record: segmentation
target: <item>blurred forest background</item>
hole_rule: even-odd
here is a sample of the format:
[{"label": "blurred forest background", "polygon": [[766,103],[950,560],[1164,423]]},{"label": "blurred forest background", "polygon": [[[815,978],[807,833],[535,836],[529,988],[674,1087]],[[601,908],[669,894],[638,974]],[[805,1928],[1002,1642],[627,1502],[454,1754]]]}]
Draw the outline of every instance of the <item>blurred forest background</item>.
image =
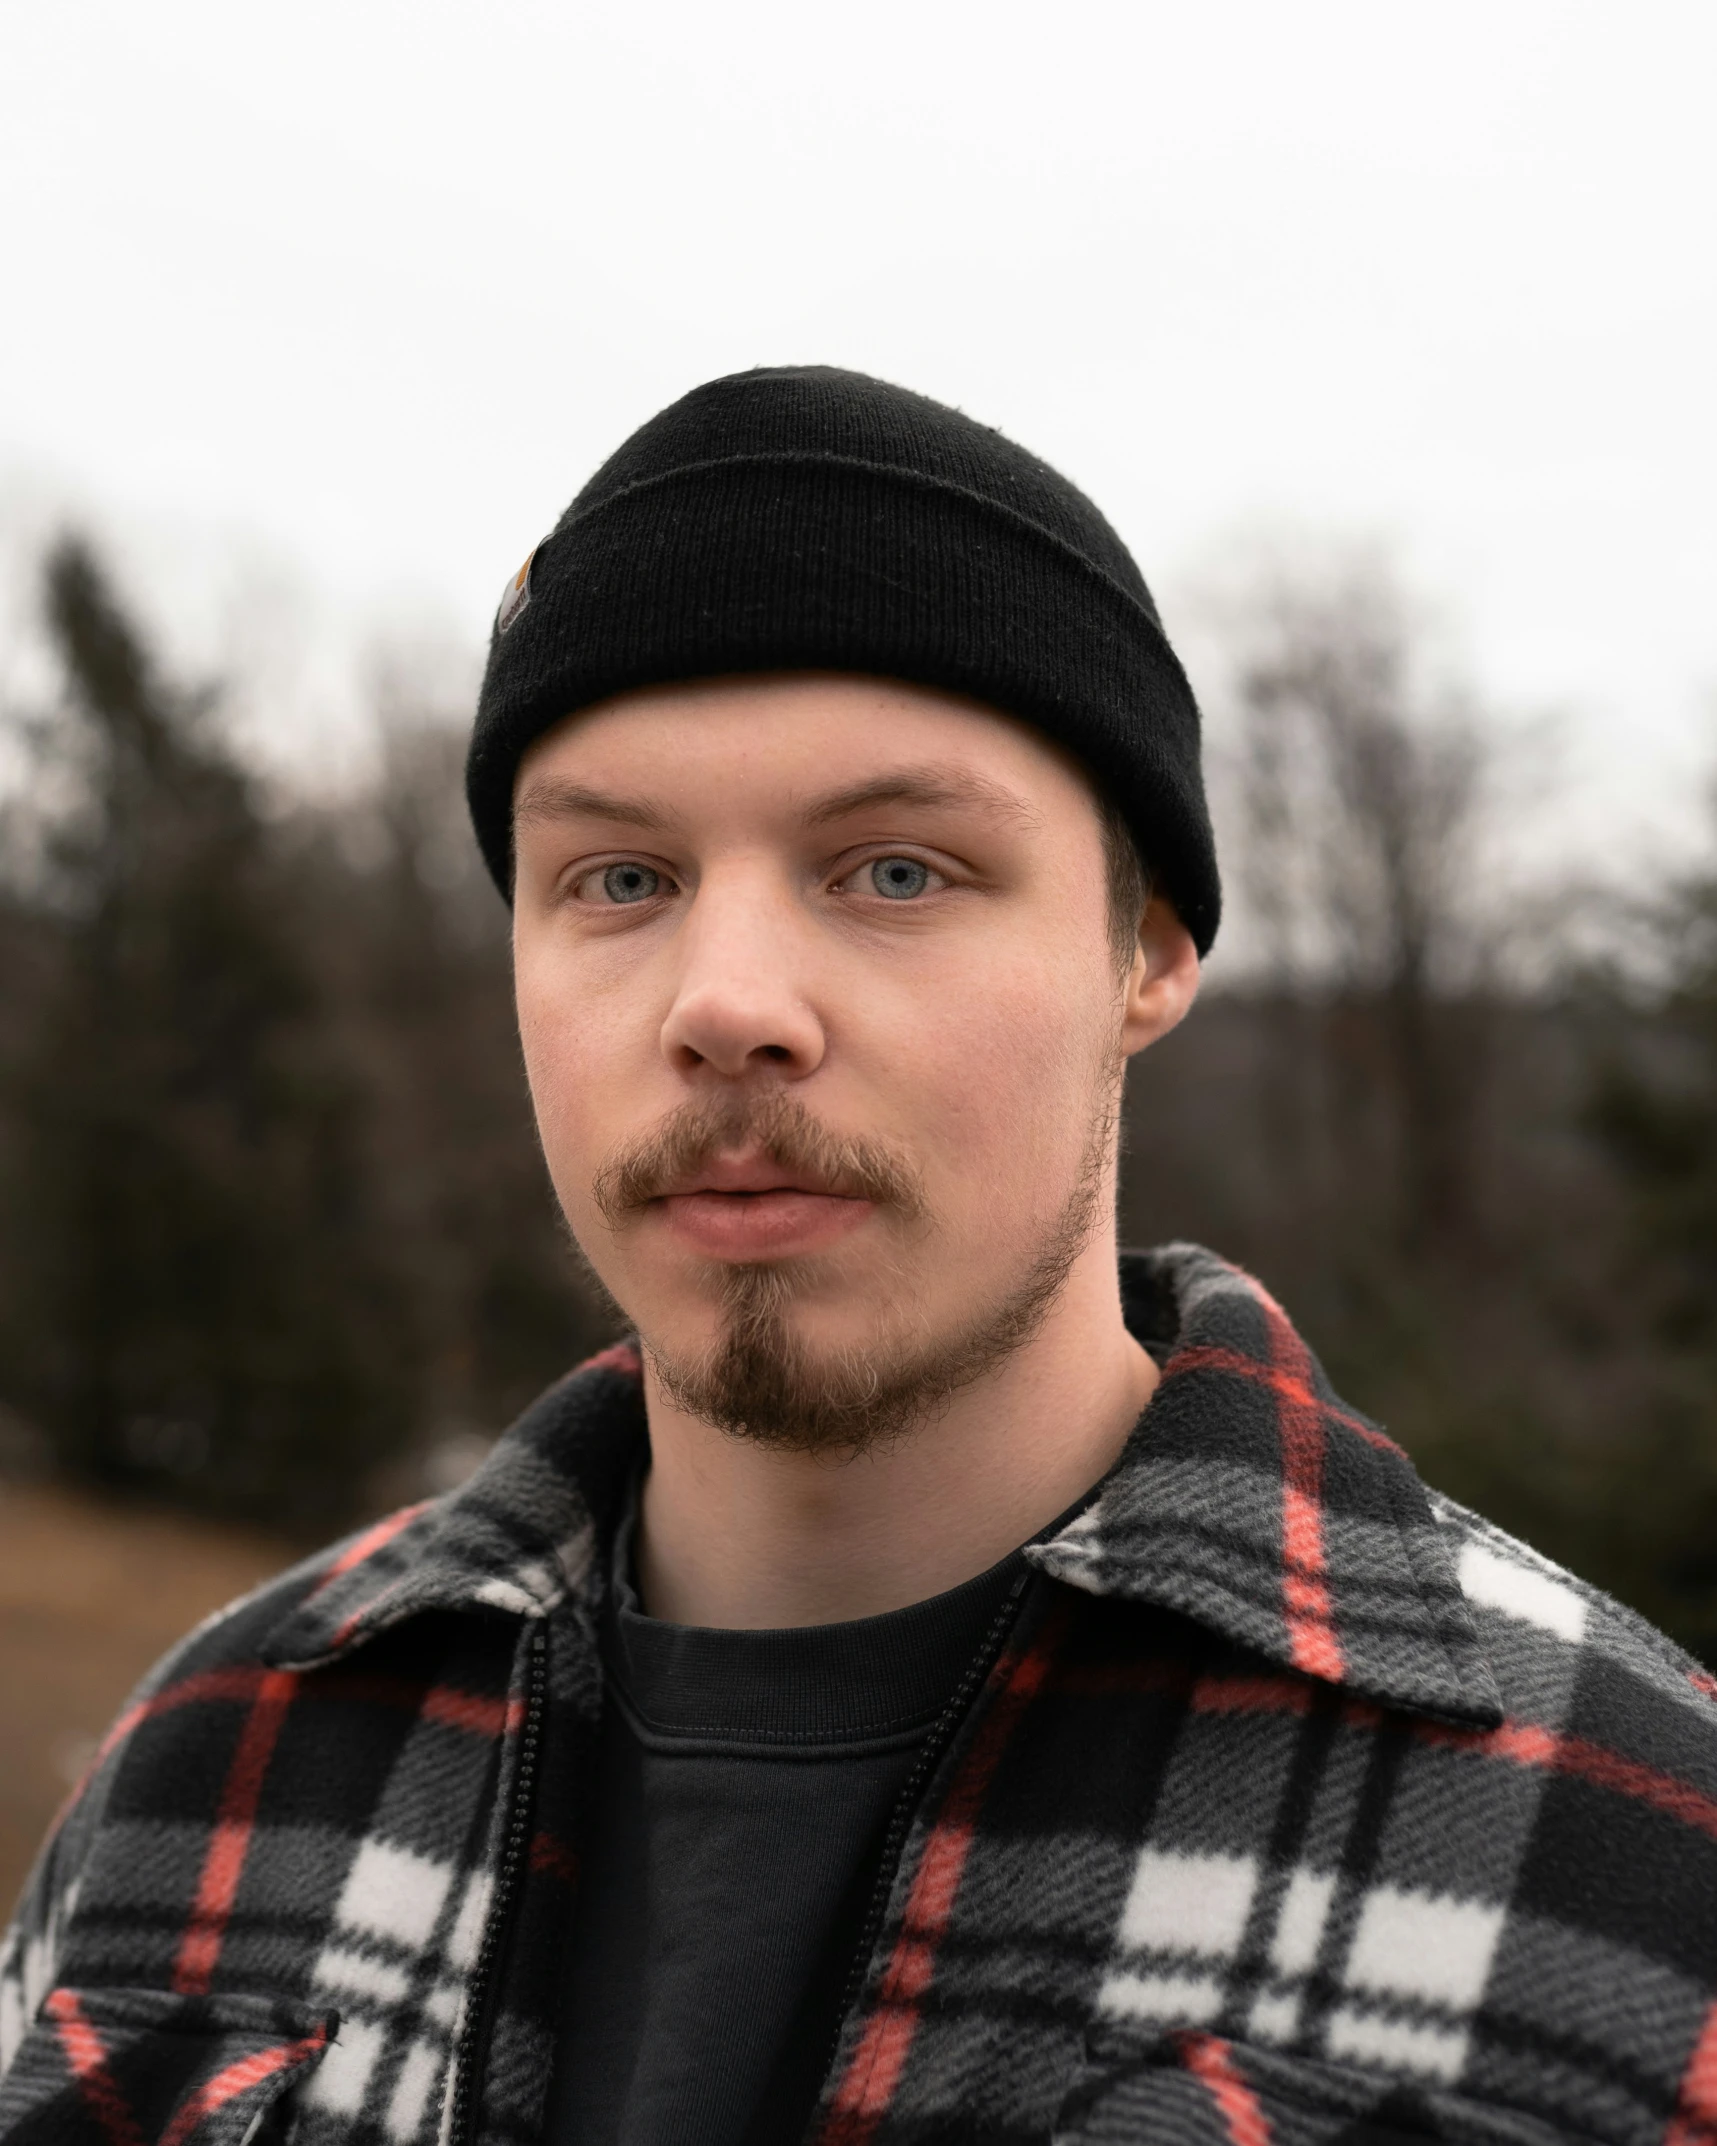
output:
[{"label": "blurred forest background", "polygon": [[[604,1333],[562,1237],[536,1150],[513,1037],[504,918],[468,837],[459,785],[466,713],[383,693],[374,776],[334,801],[285,794],[239,756],[223,688],[172,677],[91,546],[68,538],[42,564],[42,609],[61,684],[42,704],[6,711],[25,769],[0,818],[0,1475],[306,1541],[458,1475],[526,1400]],[[1386,557],[1330,553],[1258,566],[1211,613],[1214,766],[1240,959],[1131,1081],[1123,1221],[1133,1242],[1194,1236],[1257,1271],[1291,1308],[1345,1393],[1407,1445],[1426,1476],[1616,1592],[1717,1665],[1717,871],[1649,884],[1535,875],[1524,860],[1547,745],[1439,668],[1433,636]]]}]

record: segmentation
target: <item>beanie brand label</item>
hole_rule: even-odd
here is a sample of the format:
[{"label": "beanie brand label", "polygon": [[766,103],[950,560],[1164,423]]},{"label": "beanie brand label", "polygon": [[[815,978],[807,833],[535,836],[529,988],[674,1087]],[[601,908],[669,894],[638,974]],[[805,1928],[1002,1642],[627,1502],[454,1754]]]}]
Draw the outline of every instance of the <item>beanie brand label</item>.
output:
[{"label": "beanie brand label", "polygon": [[509,581],[504,592],[496,618],[496,632],[503,635],[523,612],[530,600],[530,574],[535,552],[534,547],[516,574]]}]

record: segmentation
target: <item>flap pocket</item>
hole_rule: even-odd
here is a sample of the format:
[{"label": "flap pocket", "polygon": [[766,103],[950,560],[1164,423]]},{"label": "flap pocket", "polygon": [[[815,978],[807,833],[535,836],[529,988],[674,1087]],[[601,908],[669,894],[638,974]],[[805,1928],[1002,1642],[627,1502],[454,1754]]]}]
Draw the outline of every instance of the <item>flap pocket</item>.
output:
[{"label": "flap pocket", "polygon": [[1524,2113],[1481,2103],[1437,2088],[1236,2043],[1206,2032],[1178,2031],[1101,2067],[1073,2094],[1055,2130],[1056,2146],[1424,2146],[1427,2140],[1449,2141],[1452,2146],[1578,2146],[1572,2133]]},{"label": "flap pocket", "polygon": [[57,1988],[50,1992],[0,2086],[0,2146],[240,2146],[279,2097],[318,2061],[338,2026],[338,2016],[259,1996],[185,1997],[153,1990]]}]

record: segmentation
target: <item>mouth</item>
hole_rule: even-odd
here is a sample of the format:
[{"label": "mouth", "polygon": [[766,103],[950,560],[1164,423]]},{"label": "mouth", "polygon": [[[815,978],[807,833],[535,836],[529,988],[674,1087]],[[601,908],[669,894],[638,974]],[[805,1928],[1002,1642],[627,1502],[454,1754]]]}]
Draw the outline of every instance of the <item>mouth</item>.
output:
[{"label": "mouth", "polygon": [[762,1157],[716,1157],[651,1199],[649,1205],[676,1238],[707,1257],[738,1261],[777,1258],[822,1249],[862,1224],[874,1211],[875,1203],[805,1171],[779,1166]]},{"label": "mouth", "polygon": [[806,1169],[782,1166],[763,1155],[717,1156],[700,1164],[695,1170],[666,1184],[657,1196],[661,1198],[697,1197],[706,1195],[744,1199],[765,1197],[779,1193],[796,1193],[808,1196],[838,1198],[847,1197],[846,1187]]}]

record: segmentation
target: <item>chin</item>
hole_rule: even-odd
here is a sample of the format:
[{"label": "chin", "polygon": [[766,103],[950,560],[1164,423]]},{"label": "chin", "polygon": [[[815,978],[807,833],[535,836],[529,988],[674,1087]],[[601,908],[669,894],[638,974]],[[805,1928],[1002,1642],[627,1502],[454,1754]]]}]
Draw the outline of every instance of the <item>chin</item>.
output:
[{"label": "chin", "polygon": [[765,1300],[784,1340],[803,1353],[807,1365],[853,1357],[854,1352],[881,1351],[888,1354],[921,1345],[935,1325],[926,1315],[925,1289],[871,1261],[869,1271],[854,1275],[835,1255],[767,1262],[700,1262],[689,1272],[636,1292],[633,1300],[645,1314],[634,1321],[652,1351],[684,1362],[722,1344],[738,1319]]}]

